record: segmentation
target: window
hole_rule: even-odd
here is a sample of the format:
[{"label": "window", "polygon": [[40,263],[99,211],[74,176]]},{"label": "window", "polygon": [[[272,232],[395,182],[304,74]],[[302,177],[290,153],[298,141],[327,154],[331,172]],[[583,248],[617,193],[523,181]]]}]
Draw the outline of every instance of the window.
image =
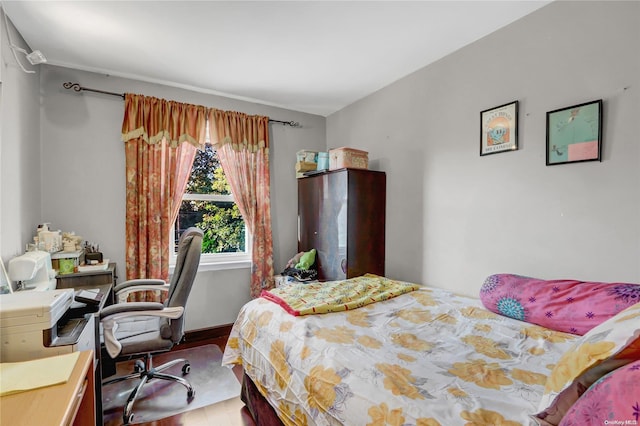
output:
[{"label": "window", "polygon": [[182,203],[173,230],[173,237],[171,241],[171,264],[174,264],[177,252],[177,243],[182,232],[193,225],[204,231],[202,254],[200,263],[206,270],[208,265],[212,269],[223,269],[233,267],[242,267],[250,265],[250,239],[244,221],[230,191],[216,152],[211,145],[207,143],[204,150],[198,150],[195,157],[190,179],[182,199]]}]

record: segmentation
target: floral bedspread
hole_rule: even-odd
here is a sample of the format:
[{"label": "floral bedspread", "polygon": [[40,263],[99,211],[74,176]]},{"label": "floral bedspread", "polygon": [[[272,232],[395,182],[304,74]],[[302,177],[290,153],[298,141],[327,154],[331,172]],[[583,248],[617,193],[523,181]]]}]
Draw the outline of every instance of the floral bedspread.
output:
[{"label": "floral bedspread", "polygon": [[553,366],[576,337],[495,314],[484,309],[479,300],[455,295],[444,290],[423,287],[418,290],[387,300],[344,312],[293,317],[276,304],[262,298],[255,299],[243,307],[233,327],[223,358],[223,365],[241,364],[286,425],[418,425],[422,426],[487,425],[531,425],[528,415],[537,412],[545,381]]},{"label": "floral bedspread", "polygon": [[263,290],[261,296],[278,304],[289,313],[296,316],[300,315],[319,314],[344,311],[359,308],[379,301],[386,300],[411,291],[417,290],[420,286],[416,284],[407,283],[371,274],[366,274],[363,276],[341,281],[322,282],[306,284],[290,285],[270,290]]}]

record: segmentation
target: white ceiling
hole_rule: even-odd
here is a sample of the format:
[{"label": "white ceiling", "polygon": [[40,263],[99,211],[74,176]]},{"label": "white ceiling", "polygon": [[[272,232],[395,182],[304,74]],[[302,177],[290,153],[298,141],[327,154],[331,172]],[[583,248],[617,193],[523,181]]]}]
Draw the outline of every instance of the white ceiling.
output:
[{"label": "white ceiling", "polygon": [[158,83],[210,93],[326,116],[421,68],[549,3],[545,1],[449,1],[84,1],[1,1],[4,10],[32,49],[41,50],[50,64]]}]

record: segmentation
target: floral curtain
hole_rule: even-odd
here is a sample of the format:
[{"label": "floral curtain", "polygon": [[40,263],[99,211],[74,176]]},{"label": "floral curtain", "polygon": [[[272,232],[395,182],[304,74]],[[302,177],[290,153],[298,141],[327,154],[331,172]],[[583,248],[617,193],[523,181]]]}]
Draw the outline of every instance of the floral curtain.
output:
[{"label": "floral curtain", "polygon": [[[153,278],[168,279],[169,265],[169,239],[172,225],[178,213],[182,196],[189,178],[196,149],[205,143],[206,108],[134,94],[125,94],[125,110],[122,129],[122,139],[125,144],[126,168],[126,279],[143,278]],[[152,291],[145,295],[138,295],[135,300],[159,300]]]},{"label": "floral curtain", "polygon": [[273,287],[273,250],[270,209],[269,144],[269,118],[262,116],[249,116],[240,112],[222,111],[211,108],[208,113],[210,140],[217,150],[219,159],[237,205],[252,236],[252,270],[250,295],[258,298],[262,289]]}]

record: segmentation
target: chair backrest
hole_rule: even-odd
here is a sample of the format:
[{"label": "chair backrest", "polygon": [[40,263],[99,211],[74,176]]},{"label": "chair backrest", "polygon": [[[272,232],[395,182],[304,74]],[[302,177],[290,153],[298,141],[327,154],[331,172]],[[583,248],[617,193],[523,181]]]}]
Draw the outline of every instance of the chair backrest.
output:
[{"label": "chair backrest", "polygon": [[[179,306],[185,307],[198,269],[202,247],[203,233],[199,228],[191,227],[184,231],[178,243],[178,250],[175,268],[170,280],[170,285],[168,297],[165,302],[166,306],[172,307]],[[181,340],[184,333],[184,319],[187,311],[180,319],[170,321],[171,337],[176,344]],[[163,336],[167,332],[162,332]]]}]

